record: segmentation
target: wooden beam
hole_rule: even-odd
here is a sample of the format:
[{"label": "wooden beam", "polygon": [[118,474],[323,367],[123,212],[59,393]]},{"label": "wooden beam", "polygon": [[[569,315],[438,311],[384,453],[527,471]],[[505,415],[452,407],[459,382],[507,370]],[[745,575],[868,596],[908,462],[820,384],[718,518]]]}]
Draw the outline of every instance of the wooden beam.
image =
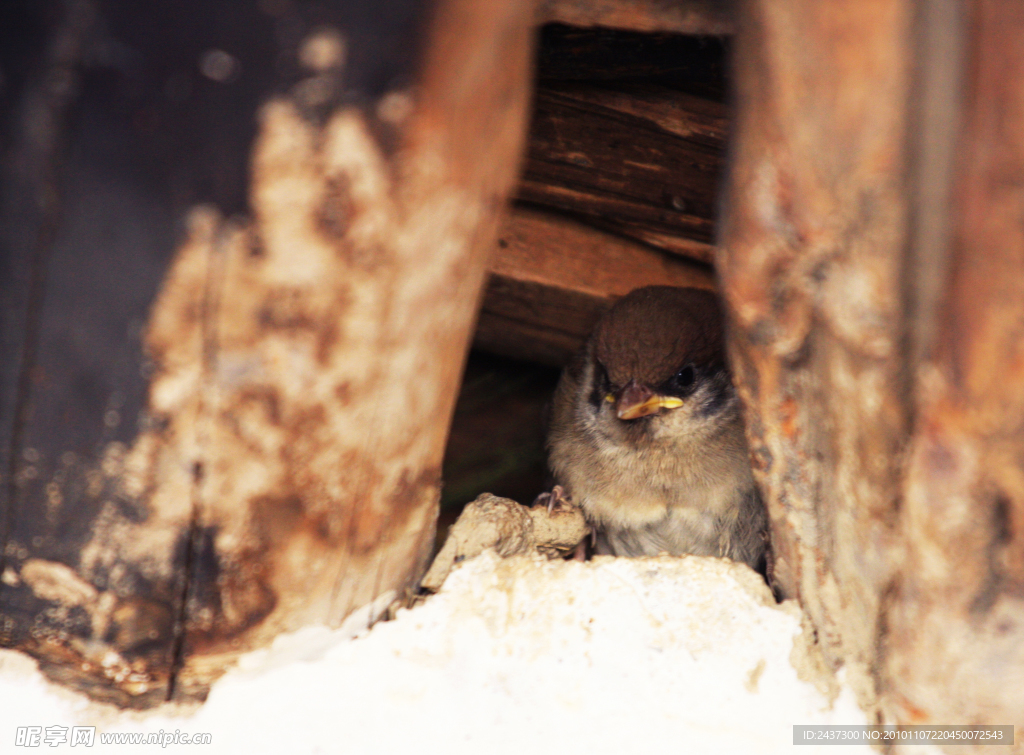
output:
[{"label": "wooden beam", "polygon": [[883,598],[893,578],[899,537],[897,530],[903,455],[910,427],[905,337],[904,264],[911,210],[908,145],[914,53],[914,3],[909,0],[748,0],[743,3],[735,45],[736,120],[718,269],[731,323],[730,349],[739,392],[747,410],[747,428],[756,474],[770,512],[776,579],[786,595],[799,598],[815,625],[827,656],[834,665],[844,664],[863,705],[878,708],[877,647],[884,628]]},{"label": "wooden beam", "polygon": [[[363,1],[312,6],[224,0],[214,49],[195,25],[201,3],[158,3],[145,6],[101,0],[89,7],[136,42],[139,64],[81,79],[80,119],[52,124],[74,147],[65,169],[66,199],[46,217],[50,288],[19,322],[37,317],[38,348],[19,366],[23,425],[8,442],[0,573],[0,641],[37,656],[48,674],[104,700],[135,707],[199,697],[239,653],[265,644],[281,632],[315,624],[338,625],[356,608],[383,604],[417,580],[433,543],[444,444],[499,217],[514,184],[525,134],[533,38],[532,7],[518,0],[395,2],[381,15]],[[21,106],[25,123],[39,123],[38,101],[54,91],[46,68]],[[57,29],[49,43],[60,55],[78,50]],[[139,96],[110,99],[110,77]],[[161,23],[132,24],[136,13],[153,14]],[[414,89],[389,88],[399,73]],[[426,52],[421,65],[412,65],[411,48]],[[213,149],[225,129],[231,149]]]},{"label": "wooden beam", "polygon": [[1024,701],[1024,319],[1024,242],[1021,183],[1024,167],[1024,7],[1013,0],[919,3],[881,0],[817,3],[807,0],[747,0],[736,42],[737,99],[736,146],[718,267],[732,325],[730,345],[758,479],[770,510],[776,577],[783,591],[802,600],[832,665],[844,667],[862,703],[879,721],[909,724],[1018,724]]},{"label": "wooden beam", "polygon": [[727,119],[722,104],[651,84],[621,88],[574,84],[548,84],[537,91],[526,164],[517,195],[521,200],[586,217],[590,222],[665,250],[706,262],[712,259],[718,180],[723,166]]},{"label": "wooden beam", "polygon": [[492,262],[475,338],[475,346],[500,354],[562,367],[580,347],[599,315],[621,296],[638,287],[654,284],[714,288],[714,279],[710,268],[593,228],[566,217],[527,208],[516,208],[500,231],[497,254]]},{"label": "wooden beam", "polygon": [[648,32],[669,32],[683,34],[721,35],[732,33],[734,28],[732,12],[732,3],[713,0],[684,0],[677,2],[670,0],[544,0],[539,4],[538,17],[541,22],[558,22],[582,27],[597,26]]}]

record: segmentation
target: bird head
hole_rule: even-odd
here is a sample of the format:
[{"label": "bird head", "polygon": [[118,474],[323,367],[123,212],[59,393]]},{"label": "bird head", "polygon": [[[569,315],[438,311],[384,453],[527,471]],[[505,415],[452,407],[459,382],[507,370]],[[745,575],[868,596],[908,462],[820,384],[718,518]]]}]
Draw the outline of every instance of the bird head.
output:
[{"label": "bird head", "polygon": [[671,438],[699,435],[719,424],[724,416],[736,416],[736,402],[725,355],[722,314],[715,294],[701,289],[654,286],[635,290],[618,301],[598,322],[584,351],[580,398],[585,397],[590,414],[607,434],[649,438],[660,436]]}]

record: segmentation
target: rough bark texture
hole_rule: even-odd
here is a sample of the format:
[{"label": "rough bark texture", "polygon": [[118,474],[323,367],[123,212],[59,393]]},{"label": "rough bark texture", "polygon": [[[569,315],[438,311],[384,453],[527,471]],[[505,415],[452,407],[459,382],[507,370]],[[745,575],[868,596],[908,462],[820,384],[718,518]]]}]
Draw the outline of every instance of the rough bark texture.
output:
[{"label": "rough bark texture", "polygon": [[731,351],[745,405],[755,466],[771,513],[776,577],[783,591],[802,600],[832,665],[845,665],[865,704],[886,722],[948,724],[1016,724],[1019,744],[1024,682],[1024,409],[1023,401],[1024,239],[1020,226],[1024,141],[1024,103],[1019,84],[1024,71],[1024,10],[1011,0],[981,0],[976,3],[750,1],[745,3],[736,42],[736,144],[718,266],[732,324]]},{"label": "rough bark texture", "polygon": [[[429,33],[419,33],[425,56],[415,92],[399,85],[373,48],[415,13],[377,13],[367,4],[340,4],[340,17],[280,18],[279,33],[302,31],[281,53],[279,69],[290,72],[281,92],[260,107],[251,164],[248,208],[218,202],[190,210],[183,241],[159,270],[159,292],[139,291],[142,365],[149,380],[137,431],[125,396],[97,413],[105,433],[72,456],[61,435],[37,432],[47,413],[46,384],[40,385],[40,357],[22,361],[21,426],[15,423],[2,574],[4,642],[33,652],[57,676],[122,705],[147,705],[165,698],[199,696],[236,653],[267,641],[279,632],[312,623],[339,624],[351,610],[401,589],[417,578],[432,543],[444,438],[501,208],[514,180],[525,126],[533,16],[528,3],[441,0],[430,5]],[[199,57],[204,77],[226,81],[238,73],[238,59],[211,51]],[[43,324],[38,354],[54,353],[57,328]],[[137,237],[160,246],[162,228],[143,227]],[[115,263],[101,280],[130,281]],[[231,28],[253,23],[251,3]],[[72,234],[68,259],[85,260]],[[44,307],[28,317],[61,317]],[[89,429],[89,417],[77,417],[72,427]],[[407,55],[409,39],[392,48]]]}]

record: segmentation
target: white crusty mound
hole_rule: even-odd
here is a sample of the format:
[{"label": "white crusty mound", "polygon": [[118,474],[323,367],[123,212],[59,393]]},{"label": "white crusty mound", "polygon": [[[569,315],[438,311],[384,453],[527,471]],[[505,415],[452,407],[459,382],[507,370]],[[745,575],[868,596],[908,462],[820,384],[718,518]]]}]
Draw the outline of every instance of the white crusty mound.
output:
[{"label": "white crusty mound", "polygon": [[[13,725],[98,722],[105,731],[166,730],[213,733],[213,744],[202,752],[275,753],[583,753],[813,753],[815,747],[792,747],[792,724],[867,724],[849,689],[839,688],[832,700],[812,684],[801,680],[790,658],[807,667],[798,610],[776,607],[760,579],[745,566],[710,558],[597,559],[585,563],[520,556],[502,560],[489,551],[456,567],[437,596],[352,640],[343,630],[310,629],[279,639],[271,648],[251,654],[216,684],[205,706],[183,716],[168,708],[143,718],[136,714],[98,717],[98,705],[83,706],[40,680],[0,669],[3,738],[14,737]],[[842,755],[872,751],[847,745]],[[193,748],[169,746],[161,752],[197,751]]]}]

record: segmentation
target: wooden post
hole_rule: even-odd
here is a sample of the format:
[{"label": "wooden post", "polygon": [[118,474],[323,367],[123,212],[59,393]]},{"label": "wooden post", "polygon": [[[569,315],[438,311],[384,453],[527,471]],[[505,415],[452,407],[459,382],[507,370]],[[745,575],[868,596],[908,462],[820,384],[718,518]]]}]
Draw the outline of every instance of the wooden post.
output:
[{"label": "wooden post", "polygon": [[772,522],[776,578],[786,595],[801,599],[834,663],[845,661],[866,702],[874,699],[875,644],[880,630],[880,597],[893,577],[891,552],[896,536],[902,453],[908,427],[903,360],[902,253],[906,244],[910,207],[905,191],[908,166],[906,139],[911,76],[913,3],[879,0],[745,2],[735,52],[736,93],[735,146],[718,268],[732,322],[732,351],[740,393],[749,412],[748,426],[756,472],[764,490]]},{"label": "wooden post", "polygon": [[1015,724],[1018,747],[1024,738],[1024,374],[1024,198],[1021,181],[1024,170],[1024,6],[1012,0],[980,0],[966,7],[963,135],[957,144],[949,270],[940,290],[931,343],[916,373],[915,432],[909,453],[901,520],[906,551],[892,595],[888,596],[883,660],[891,716],[906,722],[967,722]]},{"label": "wooden post", "polygon": [[[246,203],[208,202],[189,211],[183,240],[152,276],[158,288],[138,292],[140,349],[124,356],[139,407],[102,386],[94,400],[100,411],[73,419],[90,440],[70,448],[50,407],[73,398],[47,386],[44,362],[61,337],[50,310],[63,304],[51,295],[28,318],[42,318],[36,352],[25,352],[7,500],[2,600],[4,644],[32,652],[54,676],[122,705],[145,706],[167,698],[200,697],[232,658],[284,631],[311,624],[338,625],[355,609],[377,600],[380,608],[418,578],[432,543],[445,438],[500,213],[515,178],[525,129],[533,19],[530,3],[441,0],[428,4],[393,1],[382,15],[363,2],[303,10],[284,3],[239,4],[225,37],[203,41],[196,56],[201,75],[227,87],[237,79],[255,92],[242,120],[258,118]],[[191,66],[187,76],[158,81],[156,98],[185,96],[198,85]],[[254,82],[242,42],[247,32],[271,47]],[[109,307],[132,279],[116,264],[103,269],[111,297],[94,306]],[[116,26],[130,10],[112,1],[91,9]],[[101,214],[131,226],[134,206],[107,204]],[[161,246],[167,225],[138,229],[141,241]],[[87,300],[79,327],[89,338],[99,326]],[[421,66],[402,72],[414,38],[424,52]],[[275,59],[286,80],[269,99]],[[69,127],[74,142],[88,153],[91,137]],[[68,241],[71,260],[87,255],[73,235]],[[49,220],[61,229],[68,214],[56,207]],[[102,100],[84,102],[106,116]]]},{"label": "wooden post", "polygon": [[731,321],[731,351],[747,418],[756,471],[770,509],[777,581],[784,592],[801,600],[834,667],[844,664],[863,704],[885,722],[1018,724],[1024,705],[1024,560],[1024,456],[1021,324],[1024,320],[1024,242],[1017,174],[1024,164],[1024,104],[1019,85],[1024,69],[1024,14],[1013,0],[918,3],[883,0],[819,3],[802,0],[750,0],[742,5],[736,48],[736,138],[718,263]]}]

